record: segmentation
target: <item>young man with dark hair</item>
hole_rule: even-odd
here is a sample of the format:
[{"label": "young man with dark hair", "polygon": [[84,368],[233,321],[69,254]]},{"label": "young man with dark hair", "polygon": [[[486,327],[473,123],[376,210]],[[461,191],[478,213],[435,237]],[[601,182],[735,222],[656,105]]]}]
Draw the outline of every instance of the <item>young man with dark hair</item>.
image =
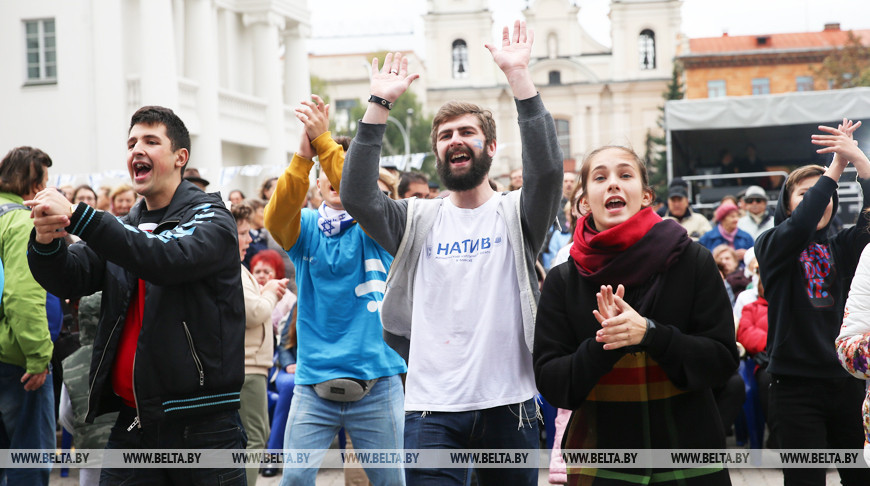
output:
[{"label": "young man with dark hair", "polygon": [[[405,447],[409,449],[511,448],[536,450],[539,440],[534,397],[536,393],[532,362],[534,327],[538,282],[534,266],[549,226],[559,209],[562,157],[553,120],[539,97],[528,68],[533,35],[523,22],[515,22],[513,36],[504,28],[501,48],[487,46],[506,78],[516,102],[523,149],[523,189],[499,194],[489,184],[489,170],[496,147],[495,122],[490,112],[470,103],[450,102],[440,109],[433,122],[432,141],[440,180],[451,193],[447,198],[391,200],[375,186],[380,151],[390,107],[419,75],[408,74],[407,61],[399,53],[387,54],[381,71],[373,60],[369,104],[345,162],[341,198],[346,209],[384,249],[395,256],[383,304],[384,337],[409,360],[405,405]],[[408,484],[466,484],[468,470],[456,468],[437,469],[407,468]],[[505,470],[482,468],[477,471],[480,484],[537,484],[537,468]]]},{"label": "young man with dark hair", "polygon": [[[103,290],[100,319],[91,363],[88,423],[100,414],[120,410],[106,449],[160,449],[244,448],[245,436],[238,414],[240,392],[244,378],[244,349],[245,318],[236,224],[218,194],[207,194],[181,177],[189,157],[190,138],[182,121],[167,107],[143,107],[132,117],[127,144],[127,166],[135,191],[145,197],[121,220],[83,204],[72,205],[54,188],[42,190],[26,204],[32,207],[35,229],[28,246],[28,259],[33,276],[49,291],[63,298],[74,298]],[[245,484],[244,468],[208,469],[103,468],[101,484]],[[63,238],[68,233],[81,237],[83,243],[67,245]]]},{"label": "young man with dark hair", "polygon": [[[32,449],[53,450],[56,444],[53,383],[49,363],[54,349],[49,332],[46,308],[46,292],[34,279],[27,266],[26,255],[27,240],[34,226],[23,201],[31,198],[45,187],[52,161],[43,151],[30,147],[18,147],[11,150],[0,163],[0,249],[0,259],[5,277],[0,308],[0,449]],[[12,485],[47,485],[49,480],[49,469],[0,469],[0,483]],[[59,196],[66,200],[61,193],[55,190]]]},{"label": "young man with dark hair", "polygon": [[414,197],[421,199],[427,199],[429,194],[428,179],[425,174],[411,171],[401,173],[398,188],[399,197],[403,199]]}]

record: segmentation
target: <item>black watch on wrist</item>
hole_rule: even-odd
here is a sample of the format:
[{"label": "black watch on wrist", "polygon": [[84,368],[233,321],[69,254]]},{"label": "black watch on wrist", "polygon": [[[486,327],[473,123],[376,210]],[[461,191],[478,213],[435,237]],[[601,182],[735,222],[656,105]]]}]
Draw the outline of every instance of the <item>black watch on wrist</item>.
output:
[{"label": "black watch on wrist", "polygon": [[389,110],[391,110],[393,106],[393,102],[391,102],[383,98],[379,97],[375,95],[371,95],[367,102],[379,104]]},{"label": "black watch on wrist", "polygon": [[652,340],[655,333],[656,327],[655,323],[650,319],[646,317],[647,328],[645,333],[639,345],[644,346],[649,345]]}]

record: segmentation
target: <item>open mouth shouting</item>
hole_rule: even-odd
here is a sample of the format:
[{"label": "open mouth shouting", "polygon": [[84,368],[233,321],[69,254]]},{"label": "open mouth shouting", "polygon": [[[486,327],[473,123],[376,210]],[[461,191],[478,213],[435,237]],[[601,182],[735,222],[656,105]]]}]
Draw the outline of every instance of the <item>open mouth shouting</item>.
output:
[{"label": "open mouth shouting", "polygon": [[470,164],[472,160],[472,153],[467,147],[457,147],[447,150],[446,157],[451,167],[464,167]]},{"label": "open mouth shouting", "polygon": [[141,182],[146,179],[152,170],[152,163],[145,161],[134,161],[132,164],[133,174],[133,178],[134,182]]},{"label": "open mouth shouting", "polygon": [[618,212],[625,208],[626,204],[625,200],[620,196],[609,196],[605,201],[605,209],[609,212]]}]

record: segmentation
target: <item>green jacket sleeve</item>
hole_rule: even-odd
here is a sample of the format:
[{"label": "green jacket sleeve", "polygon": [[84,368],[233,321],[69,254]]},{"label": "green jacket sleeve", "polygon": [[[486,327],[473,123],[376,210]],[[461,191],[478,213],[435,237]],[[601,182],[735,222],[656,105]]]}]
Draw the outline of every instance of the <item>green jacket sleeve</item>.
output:
[{"label": "green jacket sleeve", "polygon": [[4,264],[5,282],[0,310],[0,360],[23,367],[31,374],[40,373],[46,369],[52,355],[53,347],[50,337],[46,313],[46,291],[36,282],[29,269],[27,258],[27,245],[33,225],[28,210],[14,210],[0,218],[0,256]]}]

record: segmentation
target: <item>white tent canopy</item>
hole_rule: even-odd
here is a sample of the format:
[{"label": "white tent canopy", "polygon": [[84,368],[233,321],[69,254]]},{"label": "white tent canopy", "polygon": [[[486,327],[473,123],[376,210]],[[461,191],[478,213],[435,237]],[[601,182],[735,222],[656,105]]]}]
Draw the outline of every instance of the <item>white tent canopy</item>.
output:
[{"label": "white tent canopy", "polygon": [[790,125],[835,120],[847,117],[857,120],[870,120],[870,87],[839,90],[798,92],[783,94],[668,101],[666,105],[665,124],[668,130],[685,130],[741,128]]},{"label": "white tent canopy", "polygon": [[754,145],[760,158],[769,166],[790,166],[808,163],[827,163],[831,157],[815,154],[816,147],[810,143],[810,136],[818,131],[818,125],[835,125],[844,118],[864,121],[866,126],[860,127],[854,136],[862,147],[870,147],[870,88],[851,88],[853,89],[801,92],[783,94],[668,101],[665,106],[665,121],[668,156],[668,179],[678,176],[693,175],[699,170],[714,169],[718,163],[720,151],[728,149],[736,157],[741,157],[749,144]]}]

